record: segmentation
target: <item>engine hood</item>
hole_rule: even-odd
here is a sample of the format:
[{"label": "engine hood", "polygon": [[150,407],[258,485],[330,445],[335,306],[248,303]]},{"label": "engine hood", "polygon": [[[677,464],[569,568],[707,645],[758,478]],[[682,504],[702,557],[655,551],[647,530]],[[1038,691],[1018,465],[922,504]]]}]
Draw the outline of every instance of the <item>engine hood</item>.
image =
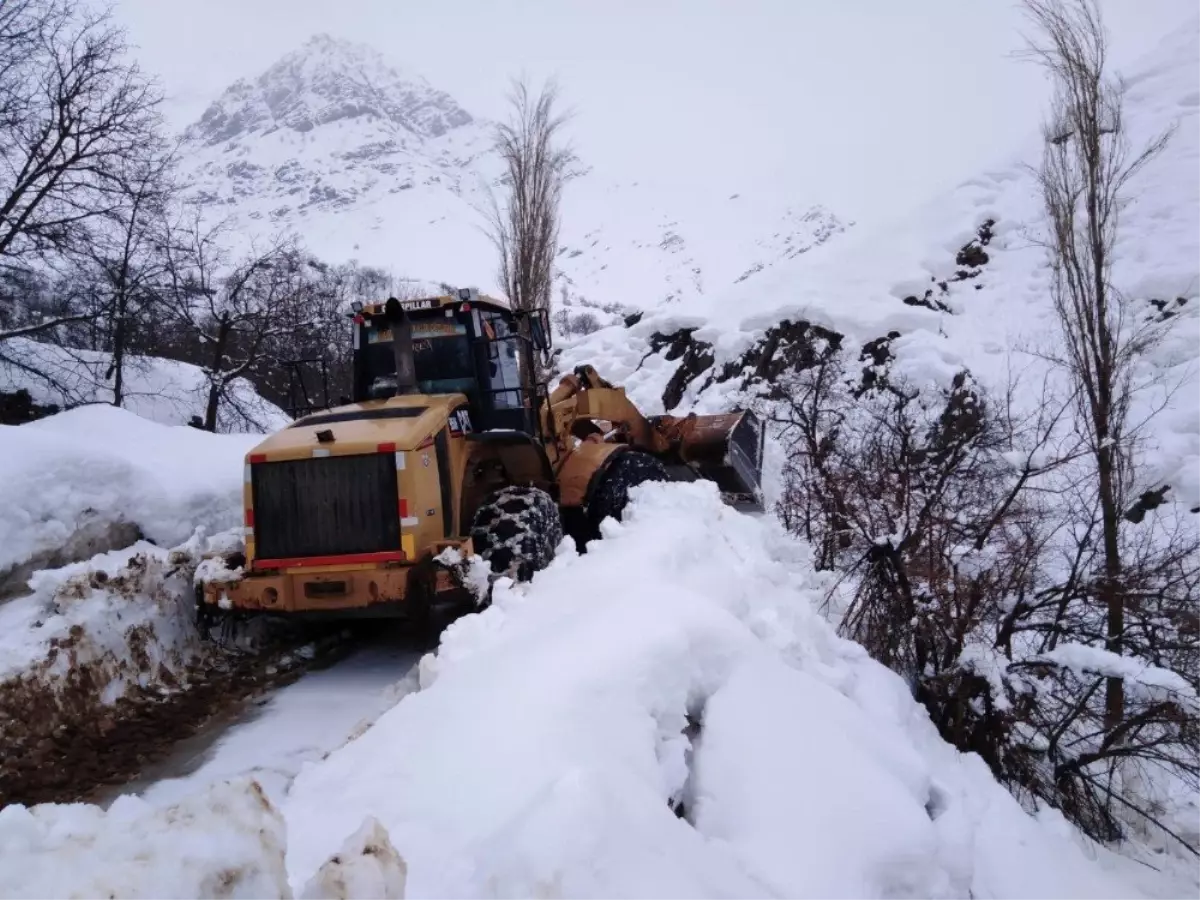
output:
[{"label": "engine hood", "polygon": [[[392,444],[395,451],[415,450],[444,426],[451,412],[467,400],[462,394],[444,395],[409,395],[337,407],[301,418],[285,429],[271,436],[251,450],[249,456],[265,456],[271,460],[295,459],[313,455],[313,450],[322,450],[334,455],[377,452],[380,444]],[[329,431],[333,440],[318,440],[318,433]]]}]

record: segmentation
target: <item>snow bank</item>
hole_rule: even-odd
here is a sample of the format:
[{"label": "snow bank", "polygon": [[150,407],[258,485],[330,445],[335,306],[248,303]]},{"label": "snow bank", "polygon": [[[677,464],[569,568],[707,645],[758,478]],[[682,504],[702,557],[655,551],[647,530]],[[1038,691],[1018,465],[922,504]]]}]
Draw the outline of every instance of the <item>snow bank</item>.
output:
[{"label": "snow bank", "polygon": [[566,542],[555,563],[526,586],[498,583],[492,608],[454,623],[422,666],[422,684],[360,737],[300,774],[284,806],[289,832],[288,866],[293,886],[304,884],[369,815],[380,821],[408,866],[409,891],[424,896],[1138,896],[1145,890],[1116,869],[1126,864],[1079,841],[1072,829],[1027,816],[976,757],[963,757],[943,742],[899,678],[837,635],[814,608],[828,585],[812,569],[807,549],[788,538],[771,519],[741,516],[721,504],[711,484],[642,485],[623,523],[606,522],[605,539],[577,557]]},{"label": "snow bank", "polygon": [[[0,391],[27,390],[36,403],[57,405],[66,408],[95,403],[112,405],[113,395],[107,372],[111,364],[111,355],[103,352],[65,348],[21,338],[5,340],[0,361]],[[187,424],[195,415],[203,418],[207,401],[207,381],[201,368],[192,364],[155,357],[133,356],[126,361],[123,407],[140,416],[164,424]],[[274,431],[291,421],[284,411],[260,396],[247,379],[237,379],[229,387],[230,402],[222,404],[218,412],[218,429],[223,432]],[[34,377],[27,369],[42,373],[45,377]]]},{"label": "snow bank", "polygon": [[[624,523],[605,522],[605,538],[580,557],[566,541],[555,563],[526,586],[499,581],[492,607],[451,625],[437,654],[422,659],[420,692],[407,695],[372,727],[321,761],[307,762],[281,804],[288,837],[260,786],[243,781],[214,785],[169,807],[123,797],[107,812],[85,805],[10,807],[0,812],[0,896],[305,896],[834,896],[1035,897],[1171,896],[1195,892],[1193,880],[1170,880],[1090,845],[1052,811],[1030,818],[979,761],[943,743],[900,679],[837,635],[814,608],[828,586],[803,548],[770,518],[739,515],[721,504],[713,485],[700,483],[639,486]],[[108,618],[121,613],[118,603],[89,594],[80,602]],[[88,584],[105,565],[121,578],[116,554],[94,562]],[[67,623],[48,618],[43,626],[60,635]],[[22,627],[6,620],[0,634]]]},{"label": "snow bank", "polygon": [[392,845],[383,826],[374,819],[368,819],[359,830],[349,837],[338,852],[327,861],[298,895],[305,900],[321,898],[376,898],[380,900],[405,897],[406,863]]},{"label": "snow bank", "polygon": [[[886,725],[874,728],[855,703],[826,683],[789,668],[781,660],[764,658],[742,665],[710,699],[705,711],[703,734],[695,751],[694,820],[697,830],[711,840],[726,842],[777,896],[939,896],[960,894],[963,885],[938,857],[938,839],[928,811],[934,787],[929,772],[905,737]],[[797,865],[796,846],[804,847],[802,867]]]},{"label": "snow bank", "polygon": [[167,809],[158,809],[134,797],[120,797],[107,811],[89,804],[23,806],[11,804],[0,811],[0,897],[114,897],[129,898],[194,897],[239,898],[291,896],[284,868],[285,828],[281,817],[253,781],[225,783]]},{"label": "snow bank", "polygon": [[[283,818],[255,780],[245,778],[216,784],[169,807],[156,806],[133,796],[120,796],[107,810],[91,804],[43,804],[31,807],[15,804],[0,809],[0,898],[56,897],[187,898],[293,898],[285,867],[286,828]],[[405,894],[405,863],[378,822],[367,820],[296,896],[307,898],[403,898]]]},{"label": "snow bank", "polygon": [[[31,580],[32,593],[0,606],[0,680],[15,677],[42,663],[47,674],[64,680],[70,671],[104,660],[119,668],[128,666],[136,672],[137,666],[131,658],[131,633],[140,632],[153,639],[146,642],[146,652],[152,654],[144,663],[148,669],[163,665],[173,669],[196,642],[192,608],[193,596],[189,576],[204,542],[172,552],[141,540],[129,548],[113,551],[59,569],[38,571]],[[52,654],[56,648],[70,649],[70,654]],[[121,693],[105,684],[106,693]]]},{"label": "snow bank", "polygon": [[120,738],[119,725],[142,718],[150,708],[163,715],[158,725],[166,730],[171,711],[161,704],[170,698],[186,698],[188,690],[208,676],[213,657],[195,629],[191,574],[204,551],[230,548],[234,537],[227,533],[210,540],[198,535],[171,552],[144,542],[59,569],[39,571],[31,581],[33,593],[0,606],[0,742],[6,750],[0,758],[0,799],[67,796],[111,774],[108,767],[135,767],[140,746],[136,738]]},{"label": "snow bank", "polygon": [[0,591],[16,588],[33,566],[58,565],[88,556],[104,547],[112,528],[136,529],[155,543],[168,547],[186,540],[198,525],[212,534],[241,524],[244,455],[259,439],[252,435],[215,435],[188,427],[162,425],[109,405],[78,408],[21,426],[0,426],[0,549]]}]

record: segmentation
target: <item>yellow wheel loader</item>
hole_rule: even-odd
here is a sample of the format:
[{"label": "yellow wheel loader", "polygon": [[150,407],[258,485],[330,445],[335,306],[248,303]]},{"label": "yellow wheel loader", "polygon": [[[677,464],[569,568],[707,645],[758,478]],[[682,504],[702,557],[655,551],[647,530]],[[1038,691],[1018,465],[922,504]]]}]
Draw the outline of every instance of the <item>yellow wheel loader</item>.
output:
[{"label": "yellow wheel loader", "polygon": [[465,582],[462,561],[478,553],[496,573],[524,580],[549,563],[565,532],[585,546],[606,516],[620,518],[631,486],[649,480],[713,480],[731,504],[759,510],[763,429],[749,410],[714,416],[644,417],[625,395],[587,366],[565,376],[552,392],[534,380],[534,355],[550,348],[547,313],[520,313],[468,288],[442,296],[377,304],[357,310],[353,318],[353,403],[306,415],[256,446],[246,457],[243,495],[245,550],[201,566],[196,615],[205,626],[225,616],[403,617],[436,629],[484,601]]}]

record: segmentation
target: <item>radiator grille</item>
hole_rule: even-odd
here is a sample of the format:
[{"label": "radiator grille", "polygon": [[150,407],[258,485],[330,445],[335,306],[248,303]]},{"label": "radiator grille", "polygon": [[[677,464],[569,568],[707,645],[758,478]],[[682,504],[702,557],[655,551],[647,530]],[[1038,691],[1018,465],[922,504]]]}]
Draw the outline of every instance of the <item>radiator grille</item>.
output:
[{"label": "radiator grille", "polygon": [[395,461],[391,452],[260,463],[252,465],[252,485],[255,523],[256,557],[271,559],[392,551],[401,547]]}]

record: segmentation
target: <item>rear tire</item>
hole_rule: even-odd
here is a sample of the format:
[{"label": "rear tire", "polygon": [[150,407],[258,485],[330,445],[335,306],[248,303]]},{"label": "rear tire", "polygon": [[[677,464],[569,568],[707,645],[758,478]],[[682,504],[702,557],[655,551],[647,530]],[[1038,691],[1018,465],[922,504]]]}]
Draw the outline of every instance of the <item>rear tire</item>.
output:
[{"label": "rear tire", "polygon": [[518,582],[529,581],[534,574],[549,565],[563,536],[561,517],[556,503],[547,493],[536,488],[512,486],[494,493],[477,511],[471,527],[471,537],[475,551],[490,563],[493,574],[509,576]]},{"label": "rear tire", "polygon": [[598,538],[600,523],[609,516],[621,522],[629,497],[629,491],[637,485],[650,481],[670,481],[666,467],[655,457],[641,451],[625,450],[616,455],[601,475],[599,481],[594,488],[588,504],[588,519],[594,536]]}]

